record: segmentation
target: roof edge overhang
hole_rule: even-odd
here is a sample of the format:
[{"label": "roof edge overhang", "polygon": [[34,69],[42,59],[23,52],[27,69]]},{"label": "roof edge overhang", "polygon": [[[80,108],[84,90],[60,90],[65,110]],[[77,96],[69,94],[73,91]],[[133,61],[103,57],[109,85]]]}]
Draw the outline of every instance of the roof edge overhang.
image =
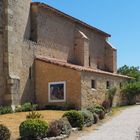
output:
[{"label": "roof edge overhang", "polygon": [[47,57],[37,56],[36,56],[35,60],[38,60],[43,62],[52,64],[67,68],[75,70],[82,72],[88,72],[100,74],[111,76],[123,78],[131,80],[131,79],[135,79],[133,78],[128,76],[122,75],[116,73],[112,73],[96,69],[90,68],[85,67],[81,66],[68,63],[65,61],[64,61],[57,59]]}]

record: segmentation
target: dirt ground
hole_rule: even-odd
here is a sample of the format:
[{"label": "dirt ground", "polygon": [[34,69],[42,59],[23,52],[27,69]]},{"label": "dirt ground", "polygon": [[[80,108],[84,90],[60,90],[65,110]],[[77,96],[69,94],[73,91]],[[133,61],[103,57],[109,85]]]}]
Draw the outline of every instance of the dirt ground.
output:
[{"label": "dirt ground", "polygon": [[[26,115],[30,112],[20,112],[22,113],[17,113],[2,115],[0,115],[0,124],[4,124],[5,125],[10,129],[12,136],[12,140],[17,140],[15,139],[19,138],[19,127],[20,123],[24,121],[26,119]],[[54,120],[59,119],[61,118],[64,113],[64,111],[36,111],[43,115],[43,120],[47,121],[48,123]]]}]

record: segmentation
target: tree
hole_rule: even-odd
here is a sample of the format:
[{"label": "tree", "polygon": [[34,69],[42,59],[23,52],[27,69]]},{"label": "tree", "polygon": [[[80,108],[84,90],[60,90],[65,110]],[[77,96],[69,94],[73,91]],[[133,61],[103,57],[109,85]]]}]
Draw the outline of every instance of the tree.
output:
[{"label": "tree", "polygon": [[140,81],[140,72],[139,67],[130,66],[132,67],[130,67],[126,65],[123,66],[118,69],[118,73],[120,74],[129,76],[135,78],[136,81]]},{"label": "tree", "polygon": [[128,101],[128,104],[134,104],[135,102],[135,97],[140,94],[140,72],[139,67],[130,66],[132,67],[130,67],[126,65],[123,65],[125,66],[119,68],[118,70],[118,74],[119,72],[120,74],[129,76],[134,78],[136,79],[134,79],[129,82],[124,84],[122,89],[122,93],[124,94]]}]

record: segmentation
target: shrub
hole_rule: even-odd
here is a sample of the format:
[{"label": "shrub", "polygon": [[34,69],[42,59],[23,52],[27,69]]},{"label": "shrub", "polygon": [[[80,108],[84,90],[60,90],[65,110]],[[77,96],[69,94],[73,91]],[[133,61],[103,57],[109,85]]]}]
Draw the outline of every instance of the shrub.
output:
[{"label": "shrub", "polygon": [[135,99],[136,95],[139,95],[140,93],[140,82],[129,82],[131,83],[127,83],[123,86],[122,91],[122,92],[126,98],[127,98],[128,102],[129,105],[134,104],[136,103]]},{"label": "shrub", "polygon": [[11,107],[9,106],[2,107],[1,105],[0,110],[0,114],[4,114],[13,113],[13,111]]},{"label": "shrub", "polygon": [[84,118],[81,113],[75,110],[73,110],[66,112],[63,116],[63,117],[67,117],[69,122],[70,122],[71,126],[74,127],[79,127],[81,130],[83,128],[84,122]]},{"label": "shrub", "polygon": [[67,118],[68,117],[64,117],[59,120],[63,123],[62,134],[70,135],[72,128]]},{"label": "shrub", "polygon": [[53,105],[46,105],[45,108],[47,110],[62,110],[62,107],[61,106]]},{"label": "shrub", "polygon": [[104,111],[105,111],[105,109],[102,105],[98,104],[94,104],[93,108],[94,107],[95,108],[100,109]]},{"label": "shrub", "polygon": [[75,104],[71,103],[65,103],[63,107],[62,106],[63,110],[75,110],[76,108]]},{"label": "shrub", "polygon": [[51,137],[55,137],[60,135],[63,134],[69,135],[71,132],[71,127],[70,123],[69,123],[67,118],[63,118],[59,120],[56,120],[50,123],[48,133],[48,135],[46,136]]},{"label": "shrub", "polygon": [[109,100],[105,100],[104,102],[103,100],[102,106],[104,107],[105,111],[106,112],[110,111],[110,105],[111,107],[110,103],[111,104]]},{"label": "shrub", "polygon": [[112,106],[114,97],[116,93],[117,89],[116,87],[111,87],[113,88],[108,89],[107,94],[107,99],[110,103],[110,109]]},{"label": "shrub", "polygon": [[39,138],[43,138],[47,136],[48,129],[48,125],[47,122],[37,119],[28,119],[26,120],[20,124],[19,130],[20,132],[20,136],[23,138],[31,138],[29,139],[35,138],[33,139]]},{"label": "shrub", "polygon": [[99,117],[99,119],[104,119],[105,117],[105,112],[101,109],[95,108],[95,112]]},{"label": "shrub", "polygon": [[0,140],[10,140],[11,133],[10,133],[9,129],[5,126],[1,124],[0,125]]},{"label": "shrub", "polygon": [[41,114],[35,111],[31,111],[33,112],[29,112],[29,113],[26,117],[26,119],[42,119],[43,117]]},{"label": "shrub", "polygon": [[105,116],[105,112],[101,109],[93,107],[90,107],[86,109],[93,113],[96,113],[99,117],[99,119],[103,119]]},{"label": "shrub", "polygon": [[35,109],[39,106],[36,104],[26,103],[21,106],[23,112],[32,111],[33,110],[37,110]]},{"label": "shrub", "polygon": [[63,125],[61,121],[57,120],[56,120],[52,122],[51,122],[49,126],[48,135],[48,137],[54,137],[59,136],[62,132]]},{"label": "shrub", "polygon": [[94,118],[92,113],[88,110],[85,109],[80,111],[84,118],[84,124],[87,126],[91,126],[94,122]]},{"label": "shrub", "polygon": [[94,124],[98,123],[99,119],[98,115],[95,113],[93,113],[94,123]]},{"label": "shrub", "polygon": [[50,110],[71,110],[76,109],[76,106],[74,104],[70,103],[66,103],[62,106],[54,105],[47,105],[46,104],[45,109]]},{"label": "shrub", "polygon": [[17,105],[19,106],[15,106],[15,112],[22,112],[22,108],[21,105]]}]

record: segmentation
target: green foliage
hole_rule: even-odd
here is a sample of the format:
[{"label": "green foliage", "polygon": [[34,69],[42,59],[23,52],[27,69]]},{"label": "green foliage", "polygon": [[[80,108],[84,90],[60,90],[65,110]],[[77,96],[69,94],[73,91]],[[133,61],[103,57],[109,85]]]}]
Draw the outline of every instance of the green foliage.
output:
[{"label": "green foliage", "polygon": [[105,109],[102,105],[98,104],[94,104],[93,107],[99,109],[103,110],[104,112],[105,110]]},{"label": "green foliage", "polygon": [[116,93],[117,89],[116,87],[111,87],[113,88],[108,89],[107,94],[107,99],[110,103],[110,109],[112,106],[114,97]]},{"label": "green foliage", "polygon": [[119,73],[123,75],[126,75],[132,77],[136,79],[136,81],[139,81],[140,79],[140,72],[139,67],[130,66],[132,67],[130,67],[126,65],[124,65],[124,66],[119,68],[118,70],[118,74]]},{"label": "green foliage", "polygon": [[67,117],[69,122],[70,122],[70,123],[72,127],[77,127],[81,129],[83,128],[84,122],[84,118],[81,113],[75,110],[73,110],[66,112],[63,116],[63,117]]},{"label": "green foliage", "polygon": [[140,93],[140,72],[139,67],[137,67],[131,66],[131,67],[124,65],[124,66],[118,69],[118,73],[120,73],[124,75],[127,75],[132,77],[136,79],[133,79],[129,81],[130,82],[124,84],[122,88],[122,92],[124,96],[128,99],[128,104],[135,104],[135,99],[136,95],[139,95]]},{"label": "green foliage", "polygon": [[94,124],[98,123],[99,119],[99,116],[95,113],[93,113],[94,123]]},{"label": "green foliage", "polygon": [[66,103],[62,106],[54,105],[47,105],[46,104],[45,109],[50,110],[71,110],[76,109],[76,106],[74,104],[70,103]]},{"label": "green foliage", "polygon": [[38,106],[37,104],[25,103],[24,104],[20,106],[16,106],[15,111],[16,112],[25,112],[29,111],[36,110]]},{"label": "green foliage", "polygon": [[30,139],[35,138],[33,139],[41,138],[45,138],[47,135],[48,130],[48,126],[47,122],[37,119],[28,119],[26,120],[20,124],[19,130],[20,132],[20,136],[23,138],[28,138]]},{"label": "green foliage", "polygon": [[84,109],[79,112],[83,115],[84,119],[84,123],[86,126],[90,126],[94,123],[94,119],[93,114],[88,110]]},{"label": "green foliage", "polygon": [[111,100],[113,100],[114,97],[116,93],[117,89],[116,87],[113,87],[109,89],[107,93],[108,94],[108,98]]},{"label": "green foliage", "polygon": [[90,111],[91,113],[92,111],[92,114],[96,113],[99,117],[99,119],[103,119],[105,117],[105,113],[103,109],[99,108],[95,108],[93,105],[93,107],[89,107],[86,109]]},{"label": "green foliage", "polygon": [[0,125],[0,140],[10,140],[10,136],[11,136],[10,130],[5,126],[1,124]]},{"label": "green foliage", "polygon": [[22,112],[22,109],[21,105],[17,105],[16,107],[15,105],[15,112]]},{"label": "green foliage", "polygon": [[33,111],[29,112],[29,113],[26,117],[26,119],[42,119],[43,117],[40,113],[35,111]]},{"label": "green foliage", "polygon": [[140,82],[130,82],[132,83],[127,83],[123,86],[122,90],[122,94],[123,93],[126,98],[127,96],[128,102],[128,104],[133,104],[136,102],[134,100],[135,96],[140,94]]},{"label": "green foliage", "polygon": [[13,113],[13,111],[11,107],[9,106],[3,106],[5,107],[1,106],[0,107],[0,115],[4,114]]},{"label": "green foliage", "polygon": [[25,103],[21,106],[23,112],[29,111],[36,110],[36,108],[39,106],[37,104]]}]

